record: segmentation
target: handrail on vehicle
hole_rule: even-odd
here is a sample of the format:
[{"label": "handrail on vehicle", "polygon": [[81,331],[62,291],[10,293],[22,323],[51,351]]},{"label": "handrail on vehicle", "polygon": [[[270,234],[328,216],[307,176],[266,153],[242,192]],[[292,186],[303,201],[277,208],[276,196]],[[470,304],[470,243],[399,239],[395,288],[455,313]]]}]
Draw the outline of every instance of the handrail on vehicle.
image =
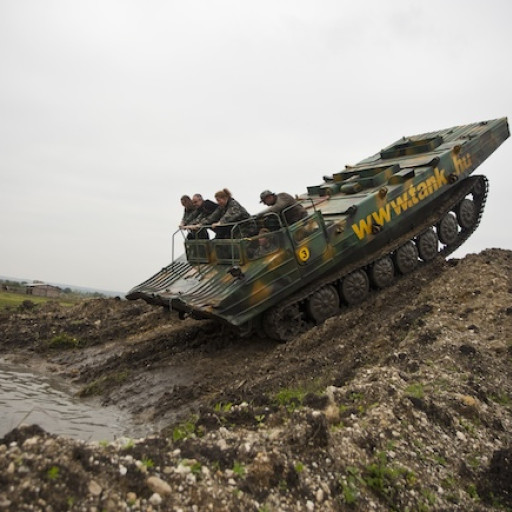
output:
[{"label": "handrail on vehicle", "polygon": [[[229,246],[230,250],[230,258],[220,258],[224,260],[230,259],[233,265],[239,262],[242,257],[241,245],[241,240],[250,240],[257,239],[259,234],[259,229],[256,230],[258,223],[257,217],[253,216],[243,220],[231,223],[225,223],[221,225],[224,227],[231,227],[229,238],[220,238],[206,239],[197,237],[199,229],[191,230],[192,226],[183,226],[173,233],[172,242],[172,261],[174,261],[174,256],[175,242],[174,238],[178,232],[182,233],[185,244],[190,241],[198,242],[199,241],[203,242],[216,250],[220,246]],[[254,224],[254,229],[248,228],[247,231],[252,232],[251,236],[246,237],[236,236],[237,234],[241,235],[248,224]],[[274,225],[277,225],[280,230],[283,226],[280,217],[276,213],[271,213],[267,216],[272,216],[276,218]],[[202,225],[200,229],[208,229],[213,230],[213,225]],[[239,245],[239,257],[236,257],[235,249],[235,245]],[[195,233],[194,238],[186,240],[189,233]],[[196,263],[200,266],[200,261]]]},{"label": "handrail on vehicle", "polygon": [[[259,233],[260,229],[265,227],[271,231],[280,231],[285,227],[289,240],[294,244],[289,229],[292,224],[289,224],[286,217],[286,213],[294,208],[297,208],[297,203],[286,208],[279,214],[275,212],[271,212],[262,216],[252,216],[247,219],[231,223],[226,223],[221,225],[227,227],[231,226],[229,238],[217,238],[209,239],[199,238],[198,235],[200,229],[208,229],[213,230],[213,225],[203,225],[198,229],[190,229],[196,226],[183,226],[173,233],[172,242],[172,262],[175,262],[175,242],[174,238],[179,231],[182,235],[186,245],[189,240],[197,242],[201,241],[215,249],[222,245],[229,245],[231,264],[239,263],[242,258],[242,247],[241,240],[257,240],[260,235]],[[258,230],[251,236],[241,238],[235,234],[242,234],[245,224],[257,222]],[[313,208],[313,212],[308,214],[306,218],[317,212],[315,202],[311,198],[306,199],[311,203],[307,208]],[[239,247],[239,257],[237,258],[235,252],[235,241]],[[194,233],[194,238],[188,239],[189,233]],[[200,267],[201,262],[197,260],[196,264]]]}]

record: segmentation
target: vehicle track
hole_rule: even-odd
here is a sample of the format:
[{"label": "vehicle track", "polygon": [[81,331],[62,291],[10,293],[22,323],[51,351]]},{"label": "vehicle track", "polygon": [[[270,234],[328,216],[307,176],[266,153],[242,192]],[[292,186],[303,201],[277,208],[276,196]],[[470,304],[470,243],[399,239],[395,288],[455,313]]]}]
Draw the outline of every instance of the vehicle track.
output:
[{"label": "vehicle track", "polygon": [[[267,335],[281,341],[285,341],[312,327],[315,323],[306,318],[304,312],[304,306],[314,293],[326,286],[331,285],[338,289],[343,278],[355,271],[361,269],[366,272],[377,261],[385,256],[391,256],[404,244],[410,240],[414,240],[427,230],[437,225],[445,215],[454,210],[467,195],[473,194],[476,211],[475,219],[470,227],[460,229],[455,240],[451,243],[446,245],[438,252],[439,256],[446,258],[464,243],[478,227],[483,213],[488,192],[488,179],[484,176],[471,176],[463,181],[457,191],[450,189],[446,194],[446,199],[420,224],[371,255],[319,280],[289,297],[277,306],[269,310],[266,314],[267,323],[264,327]],[[430,262],[418,260],[417,264],[418,268]]]}]

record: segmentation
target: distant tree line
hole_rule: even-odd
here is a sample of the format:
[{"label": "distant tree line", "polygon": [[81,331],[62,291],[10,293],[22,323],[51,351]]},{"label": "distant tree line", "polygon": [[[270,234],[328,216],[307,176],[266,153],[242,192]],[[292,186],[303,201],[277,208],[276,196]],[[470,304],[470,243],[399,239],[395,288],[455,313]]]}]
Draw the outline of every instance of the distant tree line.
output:
[{"label": "distant tree line", "polygon": [[24,293],[25,287],[29,284],[25,281],[19,282],[21,281],[3,280],[4,279],[0,280],[0,288],[4,291],[8,291],[20,293]]},{"label": "distant tree line", "polygon": [[[19,293],[23,294],[26,293],[26,287],[32,284],[26,281],[17,281],[2,279],[0,279],[0,290],[15,293]],[[93,292],[74,290],[69,287],[67,287],[61,290],[62,293],[70,297],[83,298],[105,298],[108,296],[99,292]]]}]

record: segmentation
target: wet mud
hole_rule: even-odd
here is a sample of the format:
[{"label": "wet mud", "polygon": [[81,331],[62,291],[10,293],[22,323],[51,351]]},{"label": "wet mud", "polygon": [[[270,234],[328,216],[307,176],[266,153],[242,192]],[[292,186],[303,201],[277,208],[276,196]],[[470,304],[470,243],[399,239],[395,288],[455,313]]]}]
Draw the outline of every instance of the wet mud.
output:
[{"label": "wet mud", "polygon": [[[179,320],[177,316],[138,301],[96,299],[67,309],[49,305],[34,311],[13,311],[0,317],[0,350],[3,358],[61,376],[78,389],[79,396],[97,396],[105,406],[115,404],[131,414],[139,424],[151,424],[158,434],[135,445],[154,461],[161,460],[158,476],[165,479],[164,465],[169,467],[180,503],[207,507],[212,503],[220,510],[260,510],[265,502],[268,510],[297,510],[297,502],[305,509],[343,510],[353,499],[357,510],[388,510],[395,500],[402,509],[494,510],[510,504],[508,472],[512,442],[511,298],[512,252],[494,248],[459,260],[437,260],[410,275],[403,276],[388,288],[372,294],[363,304],[347,309],[285,344],[259,337],[239,338],[210,321]],[[185,457],[207,468],[189,489],[180,465]],[[381,478],[396,478],[382,492],[370,484],[378,470]],[[114,487],[125,504],[127,488],[116,488],[109,475],[116,470],[105,468],[104,483]],[[138,474],[133,481],[143,499],[150,500],[149,490]],[[176,436],[178,426],[192,422],[194,435]],[[232,473],[243,461],[247,471],[243,476]],[[219,491],[219,502],[212,498],[211,486]],[[164,502],[160,510],[174,510],[174,505]],[[383,468],[402,468],[392,475]],[[240,494],[232,494],[233,481]],[[85,490],[81,504],[89,499]]]}]

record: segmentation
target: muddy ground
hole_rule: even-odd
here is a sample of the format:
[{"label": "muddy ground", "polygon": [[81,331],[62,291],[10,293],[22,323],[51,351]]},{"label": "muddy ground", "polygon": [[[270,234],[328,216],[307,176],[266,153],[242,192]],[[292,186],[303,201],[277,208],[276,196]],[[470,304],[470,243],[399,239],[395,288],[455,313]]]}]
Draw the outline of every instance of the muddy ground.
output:
[{"label": "muddy ground", "polygon": [[120,439],[110,444],[80,442],[51,435],[34,426],[17,428],[0,440],[0,510],[198,510],[308,510],[512,510],[512,251],[492,249],[457,260],[439,260],[396,282],[392,287],[373,294],[363,305],[342,310],[341,314],[284,345],[257,337],[238,339],[212,322],[187,321],[141,302],[110,299],[87,300],[72,308],[52,306],[6,313],[0,317],[0,357],[48,372],[57,373],[79,389],[80,396],[99,396],[103,404],[115,404],[131,412],[138,422],[154,425],[155,434],[144,439]]}]

